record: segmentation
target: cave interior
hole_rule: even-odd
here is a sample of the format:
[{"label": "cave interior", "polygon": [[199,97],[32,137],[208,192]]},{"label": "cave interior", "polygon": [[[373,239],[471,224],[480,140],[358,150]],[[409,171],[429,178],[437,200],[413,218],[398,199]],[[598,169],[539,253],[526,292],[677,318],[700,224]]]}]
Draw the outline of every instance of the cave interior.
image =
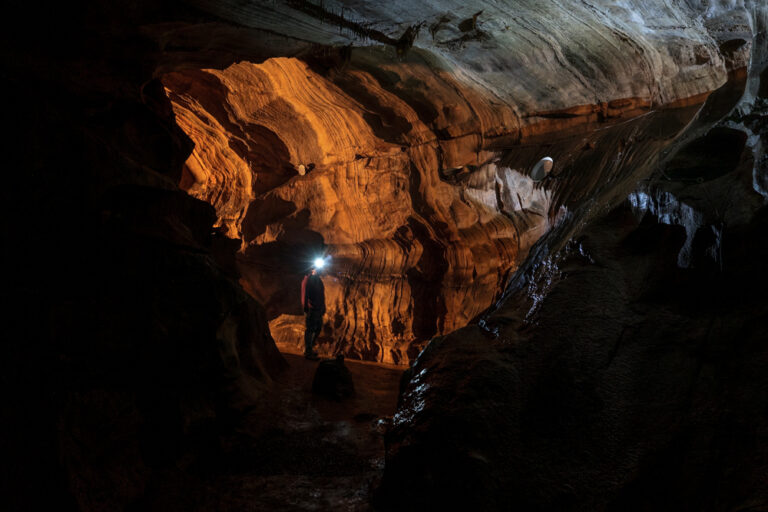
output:
[{"label": "cave interior", "polygon": [[[768,4],[761,0],[498,1],[374,2],[367,0],[136,0],[127,4],[8,5],[3,39],[7,162],[3,221],[8,331],[2,345],[2,510],[153,511],[302,510],[768,510],[768,129]],[[305,319],[299,290],[316,257],[324,259],[325,316],[315,344],[320,362],[303,358]]]}]

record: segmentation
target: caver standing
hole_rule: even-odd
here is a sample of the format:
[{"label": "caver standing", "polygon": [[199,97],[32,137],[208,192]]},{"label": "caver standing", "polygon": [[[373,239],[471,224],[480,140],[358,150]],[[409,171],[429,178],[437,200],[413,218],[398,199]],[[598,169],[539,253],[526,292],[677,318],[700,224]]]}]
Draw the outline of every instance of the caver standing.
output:
[{"label": "caver standing", "polygon": [[316,262],[310,273],[303,278],[301,292],[302,304],[306,319],[305,342],[305,348],[304,355],[307,359],[318,360],[318,354],[314,349],[314,342],[322,329],[323,323],[323,316],[326,310],[325,303],[324,285],[320,276],[322,265]]}]

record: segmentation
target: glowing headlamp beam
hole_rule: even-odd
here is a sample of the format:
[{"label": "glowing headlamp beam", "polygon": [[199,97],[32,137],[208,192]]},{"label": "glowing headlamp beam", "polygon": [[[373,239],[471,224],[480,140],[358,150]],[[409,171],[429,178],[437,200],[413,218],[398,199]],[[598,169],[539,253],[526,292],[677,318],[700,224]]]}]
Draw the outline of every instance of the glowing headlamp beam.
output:
[{"label": "glowing headlamp beam", "polygon": [[319,269],[324,267],[325,263],[325,262],[324,258],[318,257],[317,259],[316,257],[313,263],[314,268]]}]

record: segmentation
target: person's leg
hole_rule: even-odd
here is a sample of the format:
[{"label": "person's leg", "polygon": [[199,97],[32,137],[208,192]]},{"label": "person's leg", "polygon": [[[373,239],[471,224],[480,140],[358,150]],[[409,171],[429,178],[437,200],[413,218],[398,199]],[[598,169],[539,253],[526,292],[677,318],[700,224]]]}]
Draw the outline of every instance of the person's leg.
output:
[{"label": "person's leg", "polygon": [[312,312],[310,311],[305,314],[305,333],[304,338],[305,346],[304,355],[306,356],[312,354],[315,335],[314,330],[314,326],[312,320]]},{"label": "person's leg", "polygon": [[305,335],[305,354],[311,354],[316,353],[314,350],[314,343],[322,328],[322,313],[311,310],[310,311],[307,317],[307,329]]}]

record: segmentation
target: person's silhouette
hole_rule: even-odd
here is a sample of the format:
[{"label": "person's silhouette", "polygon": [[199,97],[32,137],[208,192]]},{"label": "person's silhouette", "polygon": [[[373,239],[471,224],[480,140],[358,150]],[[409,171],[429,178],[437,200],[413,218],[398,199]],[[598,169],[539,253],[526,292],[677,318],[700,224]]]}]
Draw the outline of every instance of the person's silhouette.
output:
[{"label": "person's silhouette", "polygon": [[309,274],[304,277],[301,290],[302,304],[306,319],[305,342],[304,356],[309,359],[315,360],[319,359],[318,354],[314,349],[314,342],[322,329],[323,321],[323,316],[326,310],[325,305],[324,285],[319,274],[322,265],[315,265]]}]

